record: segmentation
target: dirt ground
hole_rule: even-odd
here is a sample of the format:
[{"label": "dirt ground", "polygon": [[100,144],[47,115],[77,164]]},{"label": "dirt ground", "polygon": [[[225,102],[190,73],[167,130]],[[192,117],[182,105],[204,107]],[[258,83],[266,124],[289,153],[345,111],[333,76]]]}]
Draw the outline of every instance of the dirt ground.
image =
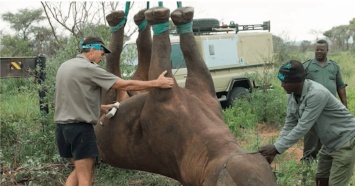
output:
[{"label": "dirt ground", "polygon": [[[258,124],[257,126],[258,130],[258,134],[262,136],[264,140],[264,141],[268,139],[276,139],[278,136],[280,131],[279,130],[269,126],[270,125],[262,124]],[[302,158],[303,150],[303,140],[301,140],[298,142],[286,151],[289,156],[288,158],[292,159],[299,160]]]}]

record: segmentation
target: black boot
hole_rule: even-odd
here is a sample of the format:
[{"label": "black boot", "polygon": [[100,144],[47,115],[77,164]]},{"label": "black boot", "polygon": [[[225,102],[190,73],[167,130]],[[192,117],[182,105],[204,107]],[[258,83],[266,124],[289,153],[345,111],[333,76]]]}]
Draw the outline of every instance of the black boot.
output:
[{"label": "black boot", "polygon": [[329,186],[329,178],[316,178],[316,186]]}]

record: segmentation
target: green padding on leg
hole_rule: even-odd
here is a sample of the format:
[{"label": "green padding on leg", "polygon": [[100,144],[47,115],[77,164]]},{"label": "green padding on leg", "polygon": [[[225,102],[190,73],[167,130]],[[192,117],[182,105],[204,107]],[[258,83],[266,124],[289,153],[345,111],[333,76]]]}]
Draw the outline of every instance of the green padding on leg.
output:
[{"label": "green padding on leg", "polygon": [[119,23],[115,26],[111,27],[111,32],[113,32],[111,33],[116,32],[125,25],[127,18],[126,20],[126,16],[119,22],[121,23]]},{"label": "green padding on leg", "polygon": [[164,32],[168,30],[169,30],[169,22],[164,22],[166,23],[163,23],[152,25],[152,27],[154,35],[159,35]]},{"label": "green padding on leg", "polygon": [[126,2],[125,11],[124,17],[121,21],[121,22],[116,25],[117,26],[111,27],[111,33],[116,32],[126,24],[127,18],[129,12],[130,6],[130,1],[128,1]]},{"label": "green padding on leg", "polygon": [[182,25],[178,25],[177,28],[177,32],[180,34],[188,33],[192,33],[192,22],[190,22]]},{"label": "green padding on leg", "polygon": [[142,19],[144,20],[138,25],[139,31],[139,32],[143,31],[146,27],[147,26],[147,22],[146,19]]}]

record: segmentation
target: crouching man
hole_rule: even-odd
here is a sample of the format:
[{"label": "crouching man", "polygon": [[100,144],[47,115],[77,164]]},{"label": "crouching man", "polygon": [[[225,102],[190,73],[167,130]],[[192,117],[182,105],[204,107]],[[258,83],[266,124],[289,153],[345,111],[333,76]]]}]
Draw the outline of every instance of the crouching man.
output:
[{"label": "crouching man", "polygon": [[269,144],[260,148],[259,152],[271,163],[276,155],[282,153],[292,146],[308,132],[312,132],[320,138],[322,145],[319,155],[316,177],[316,186],[344,186],[348,185],[353,173],[353,169],[355,158],[355,119],[349,111],[330,91],[320,84],[311,80],[305,79],[305,71],[301,62],[294,60],[290,60],[282,65],[278,73],[278,78],[281,82],[281,85],[288,94],[287,103],[288,104],[286,117],[284,126],[281,131],[279,137],[273,145]]}]

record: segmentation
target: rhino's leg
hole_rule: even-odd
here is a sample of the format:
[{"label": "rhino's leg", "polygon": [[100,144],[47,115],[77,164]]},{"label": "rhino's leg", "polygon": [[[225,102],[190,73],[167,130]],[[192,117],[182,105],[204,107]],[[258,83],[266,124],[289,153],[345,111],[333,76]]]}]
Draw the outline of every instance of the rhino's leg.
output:
[{"label": "rhino's leg", "polygon": [[[136,70],[132,78],[132,79],[139,80],[148,80],[148,76],[149,68],[150,64],[152,43],[151,32],[151,27],[150,25],[145,18],[144,12],[148,9],[143,9],[138,12],[134,17],[135,24],[138,26],[139,30],[138,38],[137,38],[136,42],[138,53],[138,65]],[[130,96],[134,95],[147,91],[130,91]]]},{"label": "rhino's leg", "polygon": [[191,7],[183,7],[175,10],[171,13],[171,18],[175,25],[180,36],[180,45],[186,64],[188,71],[186,81],[185,88],[189,90],[196,95],[201,99],[204,99],[205,104],[210,108],[211,108],[222,117],[220,113],[220,104],[216,97],[213,80],[207,67],[198,49],[196,41],[194,35],[192,31],[192,21],[194,13],[194,9]]},{"label": "rhino's leg", "polygon": [[[162,7],[153,7],[155,8],[148,9],[145,13],[145,17],[148,22],[152,25],[153,30],[153,34],[152,53],[150,66],[149,71],[148,79],[152,80],[157,78],[163,71],[167,70],[166,76],[172,77],[170,58],[171,48],[170,40],[169,35],[169,24],[170,10],[166,8]],[[164,100],[168,99],[172,96],[171,91],[175,86],[171,89],[151,89],[149,93],[152,98],[156,100]]]},{"label": "rhino's leg", "polygon": [[[120,77],[123,75],[121,75],[120,66],[120,58],[123,46],[124,32],[124,26],[123,26],[117,30],[111,32],[111,40],[109,45],[109,49],[113,52],[106,56],[107,63],[106,66],[106,70]],[[106,19],[109,25],[112,29],[116,26],[123,20],[124,16],[124,11],[120,10],[111,13],[106,16]]]},{"label": "rhino's leg", "polygon": [[[120,68],[120,58],[123,46],[124,32],[124,21],[126,21],[124,18],[124,11],[120,10],[111,13],[106,16],[106,19],[112,31],[110,44],[109,47],[112,53],[108,54],[106,57],[107,62],[106,66],[106,70],[120,77],[122,77],[121,71]],[[127,93],[127,91],[111,89],[105,96],[104,104],[111,103],[114,101],[121,101],[129,97]]]}]

